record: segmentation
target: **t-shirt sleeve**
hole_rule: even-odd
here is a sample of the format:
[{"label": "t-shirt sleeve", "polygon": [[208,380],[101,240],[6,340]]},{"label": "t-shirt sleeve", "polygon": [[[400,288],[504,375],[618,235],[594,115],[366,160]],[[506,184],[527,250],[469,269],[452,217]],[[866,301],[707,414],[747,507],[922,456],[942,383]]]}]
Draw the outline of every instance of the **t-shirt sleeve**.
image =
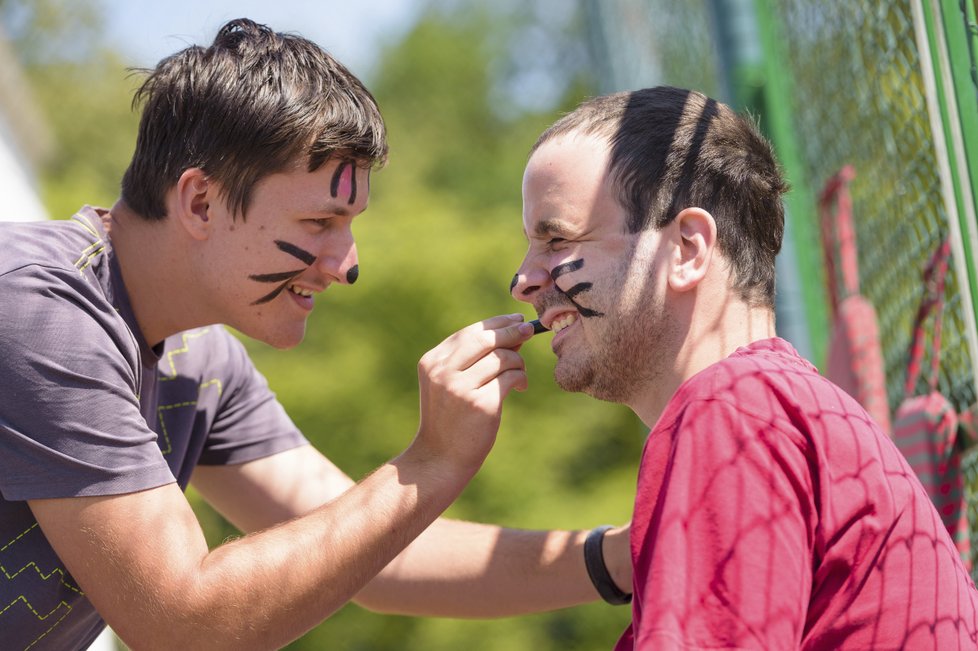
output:
[{"label": "t-shirt sleeve", "polygon": [[636,649],[751,648],[798,648],[804,628],[806,607],[811,586],[810,481],[805,455],[797,438],[778,430],[772,423],[743,412],[734,402],[720,398],[691,401],[670,427],[653,431],[643,458],[643,473],[652,468],[653,477],[641,477],[635,515],[648,521],[647,535],[632,544],[636,559],[636,598],[641,600],[641,619],[632,623]]},{"label": "t-shirt sleeve", "polygon": [[218,410],[199,460],[200,465],[239,464],[288,450],[308,443],[272,392],[265,378],[255,367],[242,343],[221,327],[219,333],[223,353],[226,382]]},{"label": "t-shirt sleeve", "polygon": [[136,340],[109,302],[75,270],[30,266],[0,276],[2,294],[0,341],[0,491],[5,499],[14,500],[124,493],[154,487],[175,481],[156,443],[156,434],[149,429],[138,407],[139,360]]}]

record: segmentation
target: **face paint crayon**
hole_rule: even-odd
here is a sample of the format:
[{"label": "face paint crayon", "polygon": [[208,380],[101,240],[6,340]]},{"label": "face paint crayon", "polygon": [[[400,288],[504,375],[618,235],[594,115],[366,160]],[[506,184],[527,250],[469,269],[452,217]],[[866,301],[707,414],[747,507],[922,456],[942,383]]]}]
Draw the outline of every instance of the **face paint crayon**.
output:
[{"label": "face paint crayon", "polygon": [[544,326],[539,319],[530,321],[533,326],[534,330],[534,335],[540,334],[544,332],[549,332],[549,329]]}]

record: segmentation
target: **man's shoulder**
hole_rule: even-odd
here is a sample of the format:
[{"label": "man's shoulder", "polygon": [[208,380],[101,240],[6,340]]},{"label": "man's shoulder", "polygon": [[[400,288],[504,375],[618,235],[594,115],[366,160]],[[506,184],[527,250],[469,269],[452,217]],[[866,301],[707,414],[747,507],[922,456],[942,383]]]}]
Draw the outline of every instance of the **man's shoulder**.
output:
[{"label": "man's shoulder", "polygon": [[715,398],[722,395],[738,396],[755,394],[762,387],[775,388],[785,384],[791,384],[801,379],[808,381],[820,377],[816,368],[797,353],[789,343],[778,338],[757,340],[739,348],[725,358],[718,360],[687,380],[677,393],[685,393],[689,396],[706,395]]},{"label": "man's shoulder", "polygon": [[36,222],[0,222],[0,247],[5,252],[0,258],[0,276],[31,268],[58,269],[79,272],[90,266],[107,248],[108,244],[94,209],[83,209],[67,220]]}]

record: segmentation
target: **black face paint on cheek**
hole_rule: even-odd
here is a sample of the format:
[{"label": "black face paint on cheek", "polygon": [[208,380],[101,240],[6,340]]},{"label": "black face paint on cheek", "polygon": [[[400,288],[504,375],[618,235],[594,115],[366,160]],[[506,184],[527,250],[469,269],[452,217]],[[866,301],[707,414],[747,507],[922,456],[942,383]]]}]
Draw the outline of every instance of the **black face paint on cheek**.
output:
[{"label": "black face paint on cheek", "polygon": [[358,265],[355,265],[349,269],[346,275],[347,282],[350,284],[354,284],[359,276],[359,269]]},{"label": "black face paint on cheek", "polygon": [[589,291],[592,287],[592,282],[582,282],[575,285],[565,292],[563,292],[575,306],[583,317],[600,317],[604,316],[604,313],[584,307],[577,303],[574,299],[577,295]]},{"label": "black face paint on cheek", "polygon": [[[306,270],[306,268],[296,270],[266,274],[255,274],[248,276],[252,280],[262,283],[281,283],[273,291],[253,302],[252,305],[260,305],[270,302],[286,289],[292,280]],[[293,244],[279,240],[273,241],[279,249],[306,263],[307,267],[316,261],[316,256]]]},{"label": "black face paint on cheek", "polygon": [[278,296],[290,283],[293,279],[305,271],[305,269],[301,269],[296,271],[257,275],[250,275],[249,278],[258,282],[262,282],[267,283],[284,281],[270,293],[253,302],[252,305],[260,305],[269,302]]},{"label": "black face paint on cheek", "polygon": [[[603,312],[584,307],[574,300],[577,295],[585,293],[591,289],[593,285],[591,282],[582,282],[575,285],[566,291],[562,290],[555,282],[556,289],[565,295],[570,302],[576,307],[582,317],[601,317],[605,316]],[[577,259],[554,267],[551,272],[551,278],[555,281],[561,276],[581,269],[584,265],[584,259]]]},{"label": "black face paint on cheek", "polygon": [[570,273],[579,270],[584,266],[584,259],[579,259],[566,263],[564,263],[553,268],[550,273],[552,280],[556,281],[561,276],[567,273]]},{"label": "black face paint on cheek", "polygon": [[275,240],[276,246],[281,250],[295,257],[308,265],[314,264],[316,256],[293,244],[279,240]]}]

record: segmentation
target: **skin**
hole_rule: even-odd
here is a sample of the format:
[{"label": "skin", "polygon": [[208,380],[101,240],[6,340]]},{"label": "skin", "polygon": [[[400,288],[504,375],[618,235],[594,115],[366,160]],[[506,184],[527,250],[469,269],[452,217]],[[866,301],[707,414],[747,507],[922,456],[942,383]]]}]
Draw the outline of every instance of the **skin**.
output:
[{"label": "skin", "polygon": [[717,247],[716,224],[711,214],[695,206],[681,210],[663,229],[628,233],[625,213],[607,172],[610,158],[607,142],[601,136],[573,133],[556,137],[540,146],[529,160],[523,179],[523,226],[529,245],[511,290],[516,299],[533,305],[545,327],[570,316],[576,320],[553,337],[552,347],[556,355],[555,379],[565,389],[628,405],[651,429],[678,385],[696,373],[751,342],[775,336],[773,310],[748,305],[734,292],[730,266]]},{"label": "skin", "polygon": [[[436,519],[475,474],[493,444],[506,394],[527,387],[518,347],[534,333],[520,315],[497,316],[460,330],[426,354],[419,363],[421,418],[416,435],[405,451],[356,484],[310,445],[233,467],[199,467],[191,480],[203,495],[249,535],[208,550],[198,522],[177,484],[121,495],[29,501],[47,538],[99,612],[130,647],[142,649],[265,649],[285,646],[354,597],[368,607],[393,612],[466,616],[490,616],[562,607],[596,599],[582,563],[583,532],[517,532],[490,526]],[[301,162],[256,184],[245,218],[233,215],[224,202],[221,187],[199,169],[187,169],[166,195],[167,218],[158,223],[142,220],[120,201],[107,217],[110,233],[140,330],[151,345],[185,329],[220,322],[271,345],[286,349],[301,342],[313,301],[291,291],[292,286],[316,292],[352,282],[359,262],[351,224],[368,205],[369,171],[335,159],[310,174]],[[609,537],[604,551],[620,585],[630,585],[626,532],[619,530]]]}]

